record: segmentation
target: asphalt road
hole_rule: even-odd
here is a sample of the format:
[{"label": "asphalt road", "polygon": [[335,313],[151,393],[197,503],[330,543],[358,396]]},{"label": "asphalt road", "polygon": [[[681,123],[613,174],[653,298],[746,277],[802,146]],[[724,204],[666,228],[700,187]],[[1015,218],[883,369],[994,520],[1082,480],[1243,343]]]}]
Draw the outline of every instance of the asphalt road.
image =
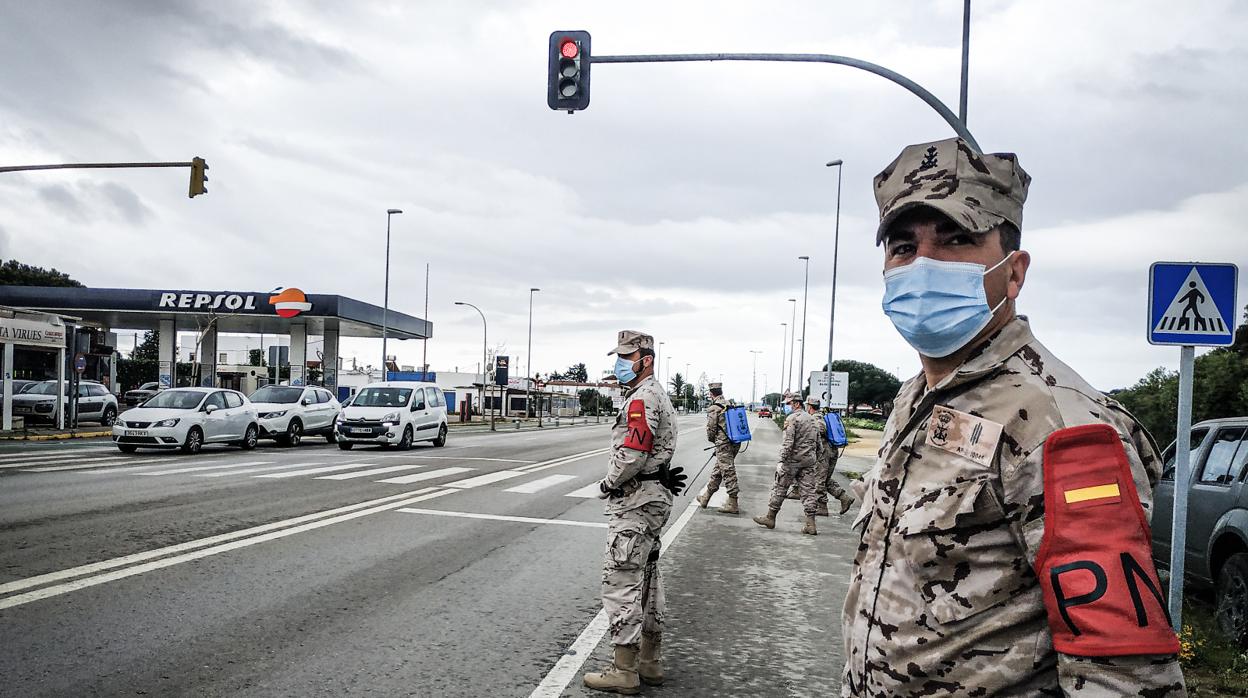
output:
[{"label": "asphalt road", "polygon": [[[600,557],[606,534],[601,502],[585,489],[602,476],[608,427],[594,425],[554,430],[452,435],[446,448],[422,446],[407,452],[357,448],[349,453],[312,440],[293,450],[266,443],[254,452],[211,446],[198,456],[157,453],[120,454],[104,441],[3,446],[0,456],[0,696],[87,695],[309,696],[313,695],[528,696],[541,684],[553,696],[566,692],[550,675],[560,659],[572,696],[584,670],[598,669],[570,650],[599,610]],[[754,612],[775,618],[788,637],[820,626],[803,651],[817,682],[795,683],[770,651],[751,654],[754,677],[743,684],[707,667],[723,654],[712,623],[695,623],[696,614],[686,612],[684,639],[669,642],[669,674],[689,668],[667,695],[822,695],[834,688],[836,592],[817,589],[844,561],[845,539],[796,535],[797,507],[769,538],[759,537],[745,514],[729,524],[690,506],[691,492],[674,506],[664,567],[675,619],[683,597],[695,595],[699,572],[720,557],[729,567],[749,563],[770,582],[741,593],[725,582],[719,592],[734,597],[759,592]],[[695,473],[705,461],[701,415],[683,418],[676,463]],[[758,465],[741,479],[758,497],[771,477]],[[734,536],[755,541],[751,549],[724,543]],[[678,540],[687,525],[693,547]]]}]

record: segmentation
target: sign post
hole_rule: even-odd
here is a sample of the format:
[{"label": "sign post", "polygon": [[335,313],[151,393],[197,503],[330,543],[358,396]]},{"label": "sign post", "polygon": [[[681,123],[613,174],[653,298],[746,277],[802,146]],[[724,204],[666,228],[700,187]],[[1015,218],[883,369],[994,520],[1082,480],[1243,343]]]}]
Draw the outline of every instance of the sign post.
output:
[{"label": "sign post", "polygon": [[829,409],[848,410],[848,394],[849,376],[848,372],[813,371],[810,376],[811,395],[818,395],[822,406]]},{"label": "sign post", "polygon": [[1196,346],[1228,346],[1233,343],[1236,315],[1237,268],[1234,264],[1156,262],[1150,268],[1148,341],[1154,345],[1180,345],[1179,391],[1175,453],[1175,481],[1172,521],[1169,596],[1170,616],[1175,632],[1181,632],[1188,498],[1191,477],[1190,444],[1194,352]]}]

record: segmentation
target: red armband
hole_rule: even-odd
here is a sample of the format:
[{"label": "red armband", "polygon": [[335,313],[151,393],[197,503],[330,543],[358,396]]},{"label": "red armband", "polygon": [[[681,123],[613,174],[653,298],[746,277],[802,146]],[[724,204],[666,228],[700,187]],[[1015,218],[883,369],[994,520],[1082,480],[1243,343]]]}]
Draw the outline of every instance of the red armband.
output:
[{"label": "red armband", "polygon": [[1045,441],[1043,456],[1045,497],[1044,532],[1035,567],[1042,589],[1055,650],[1065,654],[1090,657],[1177,653],[1180,648],[1170,620],[1151,554],[1151,533],[1138,496],[1124,447],[1116,430],[1105,423],[1058,430]]},{"label": "red armband", "polygon": [[644,401],[638,399],[630,402],[627,408],[627,435],[622,445],[626,448],[646,452],[652,452],[654,447],[653,435],[646,418]]}]

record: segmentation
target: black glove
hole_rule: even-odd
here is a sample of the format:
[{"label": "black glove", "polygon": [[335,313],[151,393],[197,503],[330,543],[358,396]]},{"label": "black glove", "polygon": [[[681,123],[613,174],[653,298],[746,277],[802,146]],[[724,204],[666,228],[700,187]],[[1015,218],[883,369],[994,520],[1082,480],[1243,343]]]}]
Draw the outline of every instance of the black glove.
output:
[{"label": "black glove", "polygon": [[684,467],[674,467],[676,468],[667,469],[664,476],[659,482],[675,496],[679,496],[682,490],[686,487],[686,483],[688,476],[684,474]]}]

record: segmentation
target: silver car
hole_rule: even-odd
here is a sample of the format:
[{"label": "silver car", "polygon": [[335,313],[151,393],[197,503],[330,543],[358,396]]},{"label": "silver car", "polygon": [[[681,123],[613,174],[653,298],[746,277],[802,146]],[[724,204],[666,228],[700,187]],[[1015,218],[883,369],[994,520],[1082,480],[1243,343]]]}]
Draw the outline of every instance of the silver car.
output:
[{"label": "silver car", "polygon": [[[118,413],[118,403],[116,397],[103,385],[94,381],[81,381],[78,386],[78,418],[80,422],[98,422],[104,427],[112,426]],[[55,423],[57,419],[56,401],[57,381],[49,380],[41,382],[24,392],[13,396],[13,413],[24,417],[29,421],[45,421]],[[66,404],[70,398],[70,384],[62,382],[62,389]]]}]

